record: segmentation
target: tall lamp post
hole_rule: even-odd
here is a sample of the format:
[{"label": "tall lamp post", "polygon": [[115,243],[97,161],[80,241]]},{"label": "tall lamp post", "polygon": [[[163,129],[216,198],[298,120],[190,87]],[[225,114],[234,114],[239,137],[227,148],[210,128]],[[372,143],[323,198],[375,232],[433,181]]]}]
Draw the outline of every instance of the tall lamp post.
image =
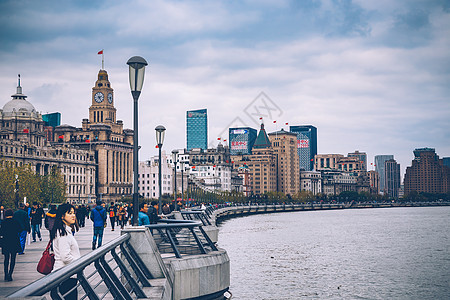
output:
[{"label": "tall lamp post", "polygon": [[173,150],[172,153],[174,165],[174,177],[175,175],[174,182],[174,195],[175,207],[175,211],[178,211],[177,196],[177,168],[176,170],[177,164],[177,158],[178,150]]},{"label": "tall lamp post", "polygon": [[19,204],[19,183],[18,176],[19,175],[15,174],[15,205],[16,209],[18,208]]},{"label": "tall lamp post", "polygon": [[159,195],[158,210],[158,214],[162,214],[162,162],[161,153],[164,140],[165,130],[166,130],[164,126],[159,125],[155,128],[156,132],[156,140],[158,145],[159,153],[159,164],[158,162],[159,168],[159,175],[158,179],[159,183]]},{"label": "tall lamp post", "polygon": [[144,80],[145,68],[148,64],[145,59],[139,56],[134,56],[127,61],[127,65],[129,65],[129,78],[131,93],[133,97],[134,103],[134,123],[133,128],[134,132],[133,147],[133,175],[134,179],[133,184],[133,226],[138,226],[138,208],[139,204],[138,189],[138,125],[138,101],[143,85]]}]

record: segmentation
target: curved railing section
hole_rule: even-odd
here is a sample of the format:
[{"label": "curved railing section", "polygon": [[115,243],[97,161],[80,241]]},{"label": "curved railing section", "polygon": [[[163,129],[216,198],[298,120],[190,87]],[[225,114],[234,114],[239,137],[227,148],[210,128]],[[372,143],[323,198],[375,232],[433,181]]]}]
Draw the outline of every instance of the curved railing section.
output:
[{"label": "curved railing section", "polygon": [[203,224],[201,221],[187,220],[162,219],[159,224],[146,225],[149,229],[163,258],[172,257],[180,258],[184,255],[206,254],[212,251],[217,251],[217,248],[202,228]]}]

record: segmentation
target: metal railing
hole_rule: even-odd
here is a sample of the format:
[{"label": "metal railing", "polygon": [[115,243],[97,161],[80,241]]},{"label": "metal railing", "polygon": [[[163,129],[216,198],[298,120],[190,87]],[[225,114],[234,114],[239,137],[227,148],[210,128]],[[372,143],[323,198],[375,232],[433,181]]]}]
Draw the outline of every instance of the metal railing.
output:
[{"label": "metal railing", "polygon": [[198,220],[202,222],[203,226],[208,226],[212,225],[211,220],[210,222],[210,217],[206,211],[198,210],[193,210],[189,211],[181,211],[181,214],[184,220]]},{"label": "metal railing", "polygon": [[203,223],[199,221],[183,220],[161,219],[159,224],[145,225],[150,229],[159,251],[164,258],[171,257],[181,258],[184,255],[206,254],[212,251],[217,251],[218,249],[205,232],[202,227]]},{"label": "metal railing", "polygon": [[[8,298],[50,295],[51,299],[64,299],[64,297],[76,289],[78,294],[78,299],[100,300],[105,298],[124,299],[131,300],[129,299],[146,298],[143,287],[150,287],[149,279],[152,279],[150,272],[129,243],[130,238],[130,234],[126,233],[101,247],[83,256],[67,266],[53,272],[8,296]],[[76,276],[76,285],[68,291],[63,294],[59,291],[62,284],[74,276]]]}]

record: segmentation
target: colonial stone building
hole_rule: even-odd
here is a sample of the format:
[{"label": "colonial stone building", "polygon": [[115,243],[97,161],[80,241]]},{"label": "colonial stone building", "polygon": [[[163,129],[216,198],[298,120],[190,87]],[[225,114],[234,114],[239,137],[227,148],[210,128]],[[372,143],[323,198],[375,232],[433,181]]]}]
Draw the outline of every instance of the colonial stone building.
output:
[{"label": "colonial stone building", "polygon": [[123,121],[117,120],[116,109],[114,106],[114,92],[109,81],[107,72],[101,69],[92,91],[91,105],[89,108],[89,119],[82,119],[82,128],[78,128],[67,125],[62,125],[55,128],[54,132],[56,145],[69,145],[78,147],[87,151],[94,151],[97,164],[95,195],[104,201],[109,202],[121,200],[123,194],[128,195],[132,193],[133,159],[133,130],[127,129],[123,129]]},{"label": "colonial stone building", "polygon": [[248,171],[250,175],[251,185],[251,193],[255,194],[263,194],[266,192],[277,192],[277,171],[276,164],[277,160],[271,143],[264,128],[264,124],[261,124],[261,128],[257,138],[253,146],[252,153],[251,155],[236,155],[232,156],[235,168],[248,167]]},{"label": "colonial stone building", "polygon": [[48,129],[43,120],[42,116],[26,98],[28,97],[23,94],[19,75],[19,80],[16,94],[12,95],[12,100],[6,103],[0,111],[0,155],[3,160],[15,162],[16,166],[29,164],[35,172],[40,175],[46,175],[50,172],[51,168],[55,166],[62,172],[66,186],[66,195],[68,201],[86,203],[95,198],[94,188],[96,181],[96,165],[94,152],[72,145],[66,144],[52,145],[47,137]]},{"label": "colonial stone building", "polygon": [[297,151],[297,134],[295,133],[285,131],[282,129],[280,131],[269,133],[269,138],[272,144],[272,147],[276,156],[277,180],[277,191],[289,195],[287,194],[293,195],[299,191],[300,191],[300,178],[299,157]]}]

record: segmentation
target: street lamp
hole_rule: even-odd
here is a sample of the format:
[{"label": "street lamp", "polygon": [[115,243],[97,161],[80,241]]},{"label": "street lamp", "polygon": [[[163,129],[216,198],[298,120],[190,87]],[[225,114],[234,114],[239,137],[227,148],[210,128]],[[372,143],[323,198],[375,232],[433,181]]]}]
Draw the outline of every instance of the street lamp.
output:
[{"label": "street lamp", "polygon": [[138,189],[138,177],[139,173],[138,168],[138,101],[142,88],[144,80],[145,68],[148,64],[144,58],[137,56],[135,56],[126,61],[129,66],[129,77],[130,87],[134,102],[134,123],[133,128],[134,132],[133,147],[133,175],[134,179],[133,184],[133,226],[138,226],[138,208],[139,204]]},{"label": "street lamp", "polygon": [[155,128],[156,132],[156,140],[158,145],[159,153],[159,164],[158,162],[159,168],[159,178],[158,176],[159,182],[159,199],[158,210],[158,214],[162,214],[162,166],[161,151],[163,144],[164,140],[165,130],[166,130],[164,126],[159,125]]},{"label": "street lamp", "polygon": [[19,175],[15,174],[15,206],[17,210],[19,203],[19,183],[18,176]]},{"label": "street lamp", "polygon": [[175,175],[174,182],[174,195],[175,207],[175,211],[178,211],[177,196],[177,176],[176,178],[177,170],[176,171],[177,163],[177,158],[178,150],[174,150],[173,149],[172,154],[174,165],[174,177]]}]

